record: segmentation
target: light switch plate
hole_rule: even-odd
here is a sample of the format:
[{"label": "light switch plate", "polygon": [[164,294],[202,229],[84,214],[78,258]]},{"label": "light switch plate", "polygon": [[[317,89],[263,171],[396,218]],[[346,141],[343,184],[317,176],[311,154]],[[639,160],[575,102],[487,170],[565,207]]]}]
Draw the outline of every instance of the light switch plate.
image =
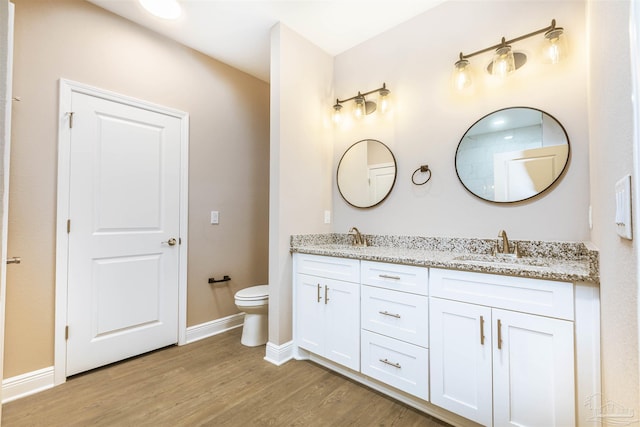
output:
[{"label": "light switch plate", "polygon": [[616,204],[615,219],[617,234],[626,239],[632,240],[631,200],[631,175],[626,175],[615,184],[615,198]]},{"label": "light switch plate", "polygon": [[217,211],[211,211],[211,215],[210,220],[211,224],[216,225],[214,224],[219,224],[219,212]]}]

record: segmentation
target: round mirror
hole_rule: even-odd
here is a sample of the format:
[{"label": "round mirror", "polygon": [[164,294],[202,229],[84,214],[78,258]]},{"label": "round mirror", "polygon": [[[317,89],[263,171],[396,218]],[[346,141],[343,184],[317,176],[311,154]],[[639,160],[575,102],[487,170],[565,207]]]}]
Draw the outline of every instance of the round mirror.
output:
[{"label": "round mirror", "polygon": [[355,207],[362,208],[372,207],[380,203],[388,196],[394,185],[396,178],[396,162],[392,152],[386,145],[379,141],[371,139],[366,139],[355,143],[345,151],[338,165],[337,172],[337,183],[339,192],[346,202]]},{"label": "round mirror", "polygon": [[557,181],[564,171],[568,163],[570,152],[568,136],[562,125],[552,116],[542,111],[532,108],[518,107],[499,110],[485,116],[472,125],[463,136],[456,151],[455,166],[458,177],[465,188],[477,197],[488,201],[501,203],[522,201],[536,196],[548,189]]}]

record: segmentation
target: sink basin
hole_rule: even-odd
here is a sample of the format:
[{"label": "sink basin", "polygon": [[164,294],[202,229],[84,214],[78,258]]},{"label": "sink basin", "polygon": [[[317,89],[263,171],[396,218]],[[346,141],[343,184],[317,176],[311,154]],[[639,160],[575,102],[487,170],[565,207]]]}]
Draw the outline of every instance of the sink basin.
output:
[{"label": "sink basin", "polygon": [[494,255],[490,254],[465,254],[452,258],[456,261],[466,262],[476,264],[490,264],[507,267],[515,267],[517,268],[527,266],[534,266],[543,267],[548,265],[548,261],[543,259],[531,258],[517,258],[511,255],[499,254]]}]

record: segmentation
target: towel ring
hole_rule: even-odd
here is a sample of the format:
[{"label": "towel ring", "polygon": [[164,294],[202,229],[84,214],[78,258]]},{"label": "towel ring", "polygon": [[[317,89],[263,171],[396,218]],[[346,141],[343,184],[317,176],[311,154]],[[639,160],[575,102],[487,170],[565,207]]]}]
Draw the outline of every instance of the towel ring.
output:
[{"label": "towel ring", "polygon": [[[417,169],[416,169],[412,175],[412,180],[413,184],[418,185],[423,185],[427,183],[431,179],[432,173],[428,165],[422,165]],[[423,182],[416,182],[416,181],[415,177],[418,172],[424,173],[428,173],[428,175],[427,179]]]}]

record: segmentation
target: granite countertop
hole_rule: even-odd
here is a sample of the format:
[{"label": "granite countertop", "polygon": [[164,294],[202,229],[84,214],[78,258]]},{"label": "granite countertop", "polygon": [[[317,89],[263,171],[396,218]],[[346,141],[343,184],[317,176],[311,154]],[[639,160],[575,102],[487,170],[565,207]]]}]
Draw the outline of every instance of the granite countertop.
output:
[{"label": "granite countertop", "polygon": [[351,244],[352,237],[346,234],[317,234],[315,235],[295,235],[291,237],[291,252],[312,254],[401,264],[479,272],[558,281],[599,283],[599,253],[590,243],[578,242],[512,241],[517,242],[522,258],[490,255],[495,245],[496,239],[482,239],[365,235],[369,247],[356,247]]}]

